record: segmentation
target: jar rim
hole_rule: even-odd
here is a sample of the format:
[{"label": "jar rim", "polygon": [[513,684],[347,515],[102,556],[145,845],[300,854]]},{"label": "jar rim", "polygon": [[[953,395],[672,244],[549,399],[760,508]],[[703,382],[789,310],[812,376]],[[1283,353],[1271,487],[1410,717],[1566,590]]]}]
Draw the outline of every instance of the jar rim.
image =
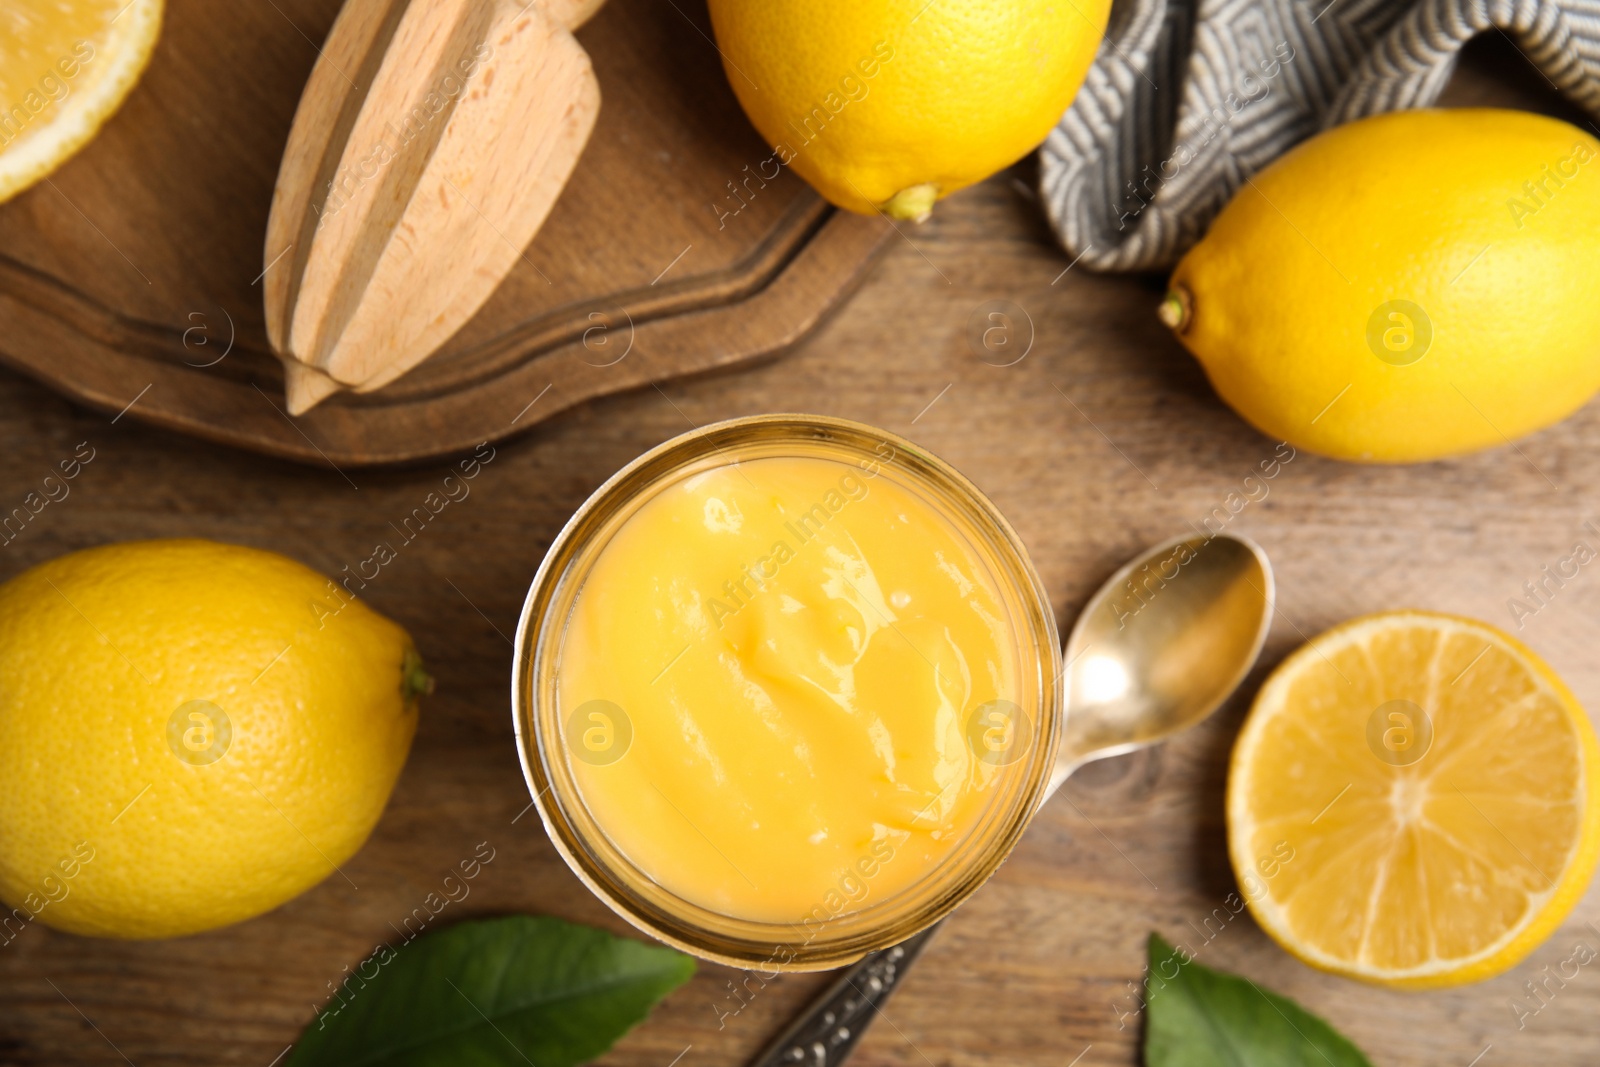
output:
[{"label": "jar rim", "polygon": [[[586,499],[552,542],[529,589],[517,629],[512,684],[513,724],[525,779],[549,839],[578,878],[616,913],[651,936],[699,957],[739,967],[770,965],[776,971],[832,969],[901,941],[944,917],[992,875],[1013,847],[1045,796],[1062,730],[1062,653],[1048,596],[1018,535],[991,501],[958,471],[925,449],[893,433],[848,419],[808,414],[768,414],[731,419],[693,430],[652,448],[620,469]],[[857,919],[865,912],[845,912],[820,922],[821,932],[800,923],[766,923],[720,915],[674,895],[637,870],[629,878],[619,852],[592,821],[555,742],[554,682],[567,609],[606,543],[595,538],[622,525],[641,504],[691,470],[727,464],[716,457],[761,458],[738,453],[765,447],[773,455],[812,456],[818,448],[883,459],[901,474],[940,491],[982,535],[1003,591],[1011,599],[1017,648],[1032,660],[1019,663],[1019,676],[1034,702],[1038,721],[1022,773],[1014,776],[1003,809],[984,814],[993,823],[971,846],[973,854],[957,866],[947,857],[931,870],[944,872],[944,882],[920,890],[923,899],[889,909],[877,923]],[[892,905],[903,891],[876,907]]]}]

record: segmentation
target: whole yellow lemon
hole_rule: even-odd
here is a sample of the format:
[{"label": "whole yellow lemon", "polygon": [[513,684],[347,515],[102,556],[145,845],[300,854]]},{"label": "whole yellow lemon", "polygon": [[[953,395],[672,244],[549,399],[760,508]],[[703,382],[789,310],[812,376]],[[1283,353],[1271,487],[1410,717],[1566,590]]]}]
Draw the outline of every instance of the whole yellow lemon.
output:
[{"label": "whole yellow lemon", "polygon": [[1312,451],[1347,460],[1390,463],[1430,460],[1501,444],[1565,418],[1600,389],[1600,303],[1591,290],[1600,247],[1600,140],[1567,123],[1523,111],[1474,109],[1403,111],[1338,126],[1301,144],[1247,182],[1177,267],[1161,315],[1202,364],[1220,396],[1264,433]]},{"label": "whole yellow lemon", "polygon": [[780,165],[790,166],[833,204],[862,213],[882,211],[895,218],[925,218],[935,200],[974,183],[1015,162],[1042,141],[1069,106],[1085,76],[1106,25],[1110,0],[1017,0],[1003,4],[982,0],[710,0],[710,14],[728,78],[752,123],[774,148],[774,156],[733,178],[742,199],[759,193],[759,181],[776,176]]},{"label": "whole yellow lemon", "polygon": [[30,569],[0,587],[0,897],[10,910],[0,925],[0,937],[9,942],[34,921],[77,933],[126,938],[166,937],[198,932],[264,913],[329,876],[361,846],[377,821],[406,757],[417,723],[416,694],[429,686],[410,639],[399,626],[366,607],[344,587],[276,553],[198,540],[130,542],[77,552]]}]

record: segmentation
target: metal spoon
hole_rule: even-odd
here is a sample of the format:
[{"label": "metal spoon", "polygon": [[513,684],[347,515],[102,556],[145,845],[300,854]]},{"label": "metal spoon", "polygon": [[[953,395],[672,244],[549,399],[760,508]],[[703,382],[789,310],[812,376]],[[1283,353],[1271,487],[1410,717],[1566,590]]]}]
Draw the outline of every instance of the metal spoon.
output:
[{"label": "metal spoon", "polygon": [[[1084,763],[1151,745],[1204,720],[1234,692],[1254,663],[1270,627],[1274,604],[1274,580],[1270,563],[1261,547],[1240,535],[1178,537],[1148,550],[1112,575],[1088,603],[1071,632],[1064,655],[1067,678],[1064,734],[1046,800]],[[936,924],[896,946],[873,953],[847,968],[803,1013],[756,1057],[749,1067],[834,1067],[844,1061],[940,924]]]}]

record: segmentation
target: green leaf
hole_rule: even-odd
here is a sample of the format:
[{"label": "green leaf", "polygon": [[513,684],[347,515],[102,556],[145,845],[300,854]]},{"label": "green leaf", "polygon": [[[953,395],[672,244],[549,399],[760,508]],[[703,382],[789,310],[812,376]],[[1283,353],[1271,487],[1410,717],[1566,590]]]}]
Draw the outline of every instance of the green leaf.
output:
[{"label": "green leaf", "polygon": [[1152,932],[1149,941],[1149,968],[1146,980],[1147,1015],[1144,1059],[1145,1067],[1372,1067],[1360,1049],[1322,1020],[1288,999],[1263,990],[1248,978],[1209,970]]},{"label": "green leaf", "polygon": [[460,923],[393,948],[384,946],[357,968],[337,995],[308,1027],[286,1067],[571,1067],[599,1056],[650,1012],[658,1001],[693,975],[695,962],[683,954],[548,917],[513,917]]}]

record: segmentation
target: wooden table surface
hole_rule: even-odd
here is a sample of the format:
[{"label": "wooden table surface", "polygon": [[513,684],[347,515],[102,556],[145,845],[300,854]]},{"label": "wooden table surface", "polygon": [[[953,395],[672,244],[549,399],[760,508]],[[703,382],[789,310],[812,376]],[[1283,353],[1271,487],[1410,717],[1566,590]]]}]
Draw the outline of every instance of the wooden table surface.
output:
[{"label": "wooden table surface", "polygon": [[[566,518],[608,475],[647,448],[696,425],[760,411],[807,410],[871,422],[908,436],[953,462],[990,494],[1028,543],[1063,626],[1122,559],[1207,517],[1275,447],[1217,401],[1199,369],[1152,315],[1161,280],[1071,272],[1042,221],[1027,164],[943,203],[929,224],[906,231],[856,298],[798,350],[757,369],[647,389],[582,406],[498,447],[467,499],[444,514],[367,588],[369,602],[410,629],[438,679],[407,767],[372,841],[334,877],[271,914],[229,929],[170,942],[127,943],[76,938],[33,924],[0,954],[0,1064],[274,1064],[340,978],[485,840],[496,857],[443,920],[517,912],[547,913],[628,932],[564,867],[531,812],[513,744],[508,695],[511,632],[540,557]],[[1229,526],[1262,542],[1277,566],[1280,608],[1262,661],[1239,696],[1208,724],[1160,749],[1086,767],[1037,819],[1006,867],[948,923],[854,1058],[867,1066],[1134,1064],[1140,1025],[1131,997],[1150,930],[1187,941],[1204,964],[1240,971],[1330,1019],[1382,1065],[1592,1064],[1600,1060],[1600,965],[1585,968],[1519,1030],[1512,1006],[1541,968],[1567,958],[1578,940],[1600,948],[1600,891],[1591,891],[1562,929],[1513,973],[1459,990],[1401,995],[1314,972],[1280,952],[1245,915],[1199,933],[1235,887],[1226,859],[1222,802],[1228,746],[1263,675],[1308,636],[1357,613],[1417,605],[1514,626],[1506,601],[1600,522],[1600,403],[1512,448],[1425,466],[1367,469],[1300,454]],[[81,410],[21,377],[0,373],[0,508],[11,509],[83,441],[95,450],[93,463],[0,554],[0,579],[67,551],[132,537],[201,536],[271,548],[331,573],[366,556],[445,474],[445,463],[400,470],[321,470],[232,451]],[[601,1062],[636,1067],[740,1065],[826,980],[820,975],[782,977],[742,1004],[729,993],[737,972],[709,964]],[[1520,630],[1591,709],[1600,707],[1600,577],[1586,570]],[[1012,300],[1031,319],[1032,347],[1011,367],[984,362],[969,343],[975,310],[989,300]],[[1500,80],[1458,79],[1452,100],[1500,99],[1547,107],[1538,79],[1512,69]]]}]

